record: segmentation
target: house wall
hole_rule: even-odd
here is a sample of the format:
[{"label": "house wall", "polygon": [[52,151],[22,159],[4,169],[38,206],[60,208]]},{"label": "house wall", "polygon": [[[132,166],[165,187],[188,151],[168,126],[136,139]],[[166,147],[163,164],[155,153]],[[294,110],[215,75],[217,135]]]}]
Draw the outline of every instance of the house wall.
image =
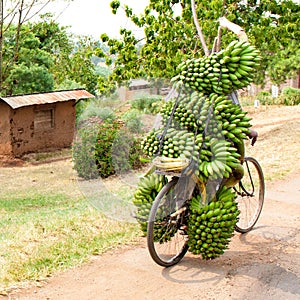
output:
[{"label": "house wall", "polygon": [[149,94],[149,95],[154,93],[153,89],[149,88],[145,88],[129,90],[128,88],[124,87],[120,87],[118,90],[120,100],[122,101],[126,101],[131,100],[140,96],[143,96]]},{"label": "house wall", "polygon": [[33,105],[17,109],[12,112],[11,121],[11,134],[12,152],[17,157],[26,153],[42,151],[48,151],[68,147],[72,144],[75,130],[76,113],[75,110],[74,101],[69,101],[67,102],[60,102],[53,104]]},{"label": "house wall", "polygon": [[0,155],[12,155],[12,149],[10,131],[10,122],[11,108],[5,103],[4,102],[0,102]]}]

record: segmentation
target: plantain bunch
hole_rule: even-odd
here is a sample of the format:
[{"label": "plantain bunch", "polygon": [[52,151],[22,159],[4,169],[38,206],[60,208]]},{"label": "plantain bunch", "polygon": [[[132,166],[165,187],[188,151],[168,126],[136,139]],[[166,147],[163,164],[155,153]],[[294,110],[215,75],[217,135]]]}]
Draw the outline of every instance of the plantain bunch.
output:
[{"label": "plantain bunch", "polygon": [[223,95],[229,94],[231,92],[248,86],[252,82],[255,75],[255,70],[259,65],[261,58],[258,50],[247,42],[234,40],[223,50],[217,53],[213,53],[209,56],[198,58],[190,59],[182,63],[178,67],[178,75],[172,79],[175,81],[182,81],[188,86],[197,91],[208,95],[211,93],[215,93]]},{"label": "plantain bunch", "polygon": [[140,226],[143,233],[146,234],[147,230],[147,223],[150,210],[153,202],[158,193],[167,182],[166,177],[155,173],[152,173],[147,176],[141,177],[138,183],[137,189],[134,194],[133,203],[136,207],[136,218]]},{"label": "plantain bunch", "polygon": [[151,156],[159,154],[163,156],[174,158],[181,157],[188,159],[192,159],[198,162],[198,174],[205,183],[209,177],[215,179],[224,177],[228,178],[232,172],[240,163],[240,155],[235,145],[240,144],[246,139],[249,131],[250,123],[251,118],[247,117],[247,113],[242,111],[241,107],[232,103],[227,97],[213,93],[206,97],[203,93],[194,93],[181,96],[174,112],[173,121],[170,128],[164,137],[161,146],[158,138],[163,136],[163,131],[171,115],[176,100],[170,101],[166,103],[161,112],[163,121],[161,128],[152,131],[147,135],[142,144],[144,150],[147,155]]},{"label": "plantain bunch", "polygon": [[188,230],[187,228],[189,251],[197,255],[201,255],[203,259],[213,259],[219,257],[227,248],[234,231],[239,213],[236,202],[234,200],[235,194],[231,189],[224,186],[217,193],[207,205],[208,199],[203,199],[203,195],[198,194],[190,200],[190,214],[188,222]]},{"label": "plantain bunch", "polygon": [[[173,127],[169,128],[164,135],[164,127],[157,129],[152,129],[144,139],[141,143],[141,145],[145,154],[151,157],[155,155],[160,151],[161,155],[166,157],[175,158],[182,156],[190,157],[191,156],[197,156],[199,149],[197,145],[194,141],[194,134],[184,129],[180,130]],[[164,136],[162,140],[160,145],[160,137]]]}]

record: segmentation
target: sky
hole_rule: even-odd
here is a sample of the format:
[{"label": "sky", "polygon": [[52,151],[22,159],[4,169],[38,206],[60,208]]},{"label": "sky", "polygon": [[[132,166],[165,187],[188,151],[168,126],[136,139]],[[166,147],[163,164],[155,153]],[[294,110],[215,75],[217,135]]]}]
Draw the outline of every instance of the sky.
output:
[{"label": "sky", "polygon": [[[106,33],[113,38],[118,36],[120,27],[135,29],[130,23],[120,8],[117,15],[113,15],[111,11],[110,4],[112,0],[75,0],[68,3],[61,1],[55,1],[55,3],[48,5],[46,10],[54,13],[57,17],[56,21],[65,26],[71,26],[70,31],[79,35],[89,35],[98,40],[102,33]],[[138,14],[142,13],[149,0],[120,0],[121,3],[126,4],[130,7],[132,7],[134,12]]]}]

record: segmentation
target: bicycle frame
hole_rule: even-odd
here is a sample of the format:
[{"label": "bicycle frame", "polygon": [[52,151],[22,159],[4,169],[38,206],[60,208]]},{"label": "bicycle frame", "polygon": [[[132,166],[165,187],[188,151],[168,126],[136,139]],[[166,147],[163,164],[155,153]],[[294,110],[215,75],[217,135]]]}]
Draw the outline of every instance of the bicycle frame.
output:
[{"label": "bicycle frame", "polygon": [[253,181],[250,169],[249,168],[248,163],[247,161],[243,162],[246,164],[247,170],[250,179],[251,185],[251,187],[252,191],[250,192],[245,188],[242,182],[242,180],[239,181],[239,187],[242,189],[243,193],[242,193],[235,188],[237,187],[234,187],[235,192],[239,195],[242,196],[248,196],[253,197],[255,192],[254,184]]}]

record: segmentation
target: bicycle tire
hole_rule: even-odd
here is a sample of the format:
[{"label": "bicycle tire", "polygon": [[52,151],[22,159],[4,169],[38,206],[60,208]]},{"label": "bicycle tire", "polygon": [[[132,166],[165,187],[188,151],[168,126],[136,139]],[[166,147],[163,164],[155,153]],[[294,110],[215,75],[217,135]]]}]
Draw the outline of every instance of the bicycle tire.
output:
[{"label": "bicycle tire", "polygon": [[[240,211],[239,219],[235,227],[236,232],[244,233],[248,232],[253,229],[258,220],[262,210],[264,202],[265,189],[265,185],[263,172],[261,166],[255,158],[251,157],[245,157],[243,165],[244,165],[244,175],[237,187],[235,188],[237,192],[237,199],[238,207]],[[253,184],[250,184],[252,180]]]},{"label": "bicycle tire", "polygon": [[177,210],[175,198],[176,196],[175,187],[178,181],[177,176],[165,185],[154,200],[149,216],[147,231],[147,244],[150,255],[157,264],[164,267],[169,267],[178,263],[184,256],[188,250],[187,237],[180,228],[182,224],[180,221],[186,211],[177,216],[177,221],[171,219],[171,214]]}]

